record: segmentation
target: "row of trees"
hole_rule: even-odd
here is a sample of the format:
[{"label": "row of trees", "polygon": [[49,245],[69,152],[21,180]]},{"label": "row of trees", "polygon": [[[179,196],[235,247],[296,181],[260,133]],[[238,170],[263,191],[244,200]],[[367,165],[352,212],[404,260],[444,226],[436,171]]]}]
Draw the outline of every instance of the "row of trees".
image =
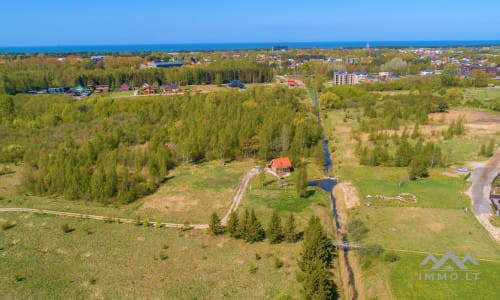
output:
[{"label": "row of trees", "polygon": [[234,211],[230,214],[226,229],[224,229],[220,224],[220,220],[218,216],[215,212],[211,215],[209,223],[209,231],[214,235],[218,235],[224,233],[226,230],[234,239],[242,239],[248,242],[252,243],[261,241],[267,238],[272,245],[284,241],[290,242],[292,243],[297,241],[297,232],[294,215],[291,212],[283,226],[280,215],[276,211],[274,211],[266,231],[260,222],[257,218],[253,209],[250,211],[246,208],[240,216]]},{"label": "row of trees", "polygon": [[445,156],[442,153],[441,149],[435,144],[431,142],[425,143],[420,139],[414,146],[405,138],[403,138],[397,147],[393,156],[389,151],[389,147],[376,145],[373,149],[368,146],[363,146],[359,143],[356,150],[361,164],[368,166],[387,166],[408,167],[409,177],[414,180],[420,177],[428,177],[428,168],[437,168],[446,166]]},{"label": "row of trees", "polygon": [[237,78],[243,82],[256,83],[270,82],[273,77],[273,70],[266,64],[259,64],[254,61],[243,59],[216,62],[206,65],[187,65],[180,68],[173,68],[139,69],[139,60],[107,68],[105,64],[97,64],[86,61],[72,61],[58,62],[43,60],[22,60],[0,66],[0,93],[16,94],[33,90],[45,89],[49,87],[73,87],[79,85],[109,84],[111,89],[118,89],[124,82],[134,87],[147,83],[159,85],[167,83],[176,83],[183,82],[187,84],[218,84],[227,83]]}]

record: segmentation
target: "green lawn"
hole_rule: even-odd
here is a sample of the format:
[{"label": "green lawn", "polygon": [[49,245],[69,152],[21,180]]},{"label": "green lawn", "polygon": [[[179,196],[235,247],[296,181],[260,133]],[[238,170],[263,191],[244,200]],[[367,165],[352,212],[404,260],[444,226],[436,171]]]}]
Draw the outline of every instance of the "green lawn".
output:
[{"label": "green lawn", "polygon": [[[400,261],[393,263],[390,267],[390,278],[393,296],[397,299],[474,299],[491,300],[498,299],[498,283],[500,279],[500,262],[496,263],[483,261],[479,261],[479,266],[468,267],[479,271],[478,280],[466,280],[464,272],[460,272],[460,278],[454,281],[448,280],[425,280],[423,276],[421,281],[419,275],[422,268],[419,263],[427,256],[423,255],[403,254]],[[468,279],[474,279],[471,271]],[[438,259],[442,256],[437,256]],[[457,255],[461,258],[463,256]]]},{"label": "green lawn", "polygon": [[[446,208],[462,208],[466,205],[460,194],[463,186],[463,178],[457,178],[445,176],[441,174],[444,170],[440,169],[430,170],[430,177],[413,181],[408,180],[406,168],[367,167],[361,166],[357,167],[344,168],[342,179],[352,181],[356,186],[365,202],[370,202],[374,205],[381,206],[410,206],[423,207]],[[372,196],[379,194],[388,197],[396,196],[401,193],[411,193],[417,196],[417,203],[409,202],[402,202],[394,200],[378,200],[374,198],[366,199],[367,194]],[[399,188],[399,182],[402,178],[403,184]]]},{"label": "green lawn", "polygon": [[398,207],[370,207],[362,206],[351,212],[350,218],[361,218],[370,229],[364,241],[379,244],[387,248],[426,252],[443,253],[453,251],[458,255],[473,254],[479,258],[500,260],[500,246],[491,240],[486,232],[470,213],[468,214],[461,210],[426,208]]},{"label": "green lawn", "polygon": [[[0,298],[27,299],[243,299],[274,299],[280,295],[287,295],[294,299],[299,299],[300,287],[295,277],[297,256],[299,255],[300,243],[271,245],[266,241],[250,245],[227,237],[213,237],[201,231],[184,231],[135,226],[128,224],[106,224],[96,221],[59,217],[40,217],[40,215],[4,213],[0,218],[16,222],[17,226],[0,232]],[[65,234],[60,227],[66,223],[75,230]],[[276,256],[285,263],[279,269],[274,266]],[[248,272],[251,265],[258,267],[255,275]],[[260,255],[262,259],[256,260],[256,254]]]},{"label": "green lawn", "polygon": [[277,211],[281,216],[285,220],[290,213],[293,213],[299,228],[303,229],[306,225],[308,220],[312,214],[319,216],[329,232],[332,225],[332,217],[330,211],[331,204],[328,193],[322,190],[311,187],[308,188],[308,198],[301,198],[297,195],[294,184],[295,180],[295,173],[286,179],[288,185],[285,189],[278,186],[277,178],[267,173],[264,187],[260,187],[260,182],[259,175],[255,176],[250,182],[252,189],[248,189],[240,205],[240,211],[246,208],[254,209],[257,215],[262,217],[263,224],[267,224],[270,219],[273,211]]}]

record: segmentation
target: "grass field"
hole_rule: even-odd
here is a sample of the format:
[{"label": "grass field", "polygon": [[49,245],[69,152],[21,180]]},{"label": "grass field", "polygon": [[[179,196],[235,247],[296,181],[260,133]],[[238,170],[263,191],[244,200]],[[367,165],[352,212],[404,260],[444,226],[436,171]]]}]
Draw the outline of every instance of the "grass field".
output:
[{"label": "grass field", "polygon": [[248,162],[235,162],[222,166],[220,162],[216,162],[204,163],[199,165],[185,166],[177,168],[169,180],[155,193],[139,201],[143,204],[137,211],[138,214],[149,216],[157,216],[172,222],[183,223],[188,220],[191,223],[208,223],[210,214],[215,211],[220,216],[224,215],[230,205],[237,188],[245,173],[253,167],[254,163],[250,161]]},{"label": "grass field", "polygon": [[487,101],[495,98],[500,97],[500,89],[484,88],[467,88],[469,89],[464,89],[463,96],[465,100],[474,99],[486,100]]},{"label": "grass field", "polygon": [[[460,192],[464,185],[462,177],[451,177],[442,175],[443,169],[430,170],[430,177],[413,181],[408,180],[406,168],[397,168],[367,167],[361,166],[359,167],[344,168],[343,173],[343,179],[351,181],[356,185],[364,202],[370,202],[374,205],[379,206],[408,206],[423,207],[446,208],[463,208],[466,204],[462,198]],[[387,197],[391,197],[396,196],[401,193],[413,193],[417,198],[417,203],[392,200],[380,200],[373,198],[367,199],[366,196],[380,194]],[[399,182],[402,178],[403,184],[399,188]]]},{"label": "grass field", "polygon": [[[16,226],[0,232],[0,298],[91,299],[254,299],[300,299],[300,285],[296,279],[296,262],[302,243],[270,245],[267,240],[261,243],[249,244],[226,237],[213,237],[202,231],[186,231],[121,224],[37,214],[1,213],[0,221],[15,222]],[[67,201],[61,198],[35,197],[19,194],[16,188],[21,172],[0,176],[0,207],[31,207],[89,213],[107,216],[129,217],[140,216],[155,220],[184,222],[189,218],[190,223],[207,222],[211,212],[216,211],[221,215],[225,212],[243,175],[255,162],[232,162],[224,167],[218,162],[177,168],[157,193],[130,205],[119,207],[105,206],[79,201]],[[292,175],[288,189],[280,189],[272,176],[268,175],[266,188],[260,188],[257,177],[253,178],[239,209],[253,208],[265,229],[273,210],[278,210],[284,219],[291,211],[295,214],[298,230],[303,230],[312,213],[320,216],[327,231],[332,233],[329,196],[326,192],[310,188],[310,197],[302,199],[296,196]],[[61,227],[66,223],[73,231],[65,234]],[[285,264],[280,268],[275,267],[276,258]],[[254,275],[249,270],[252,266],[257,268]]]},{"label": "grass field", "polygon": [[220,162],[213,162],[196,165],[178,167],[169,174],[169,179],[153,194],[128,205],[116,206],[105,206],[96,202],[74,201],[67,201],[60,197],[36,197],[23,194],[16,187],[20,184],[22,175],[22,167],[15,168],[16,173],[0,176],[0,206],[7,207],[23,207],[38,208],[85,213],[115,217],[130,218],[137,216],[155,221],[160,220],[165,222],[192,223],[207,223],[210,215],[214,210],[220,215],[224,214],[229,207],[237,187],[244,174],[254,165],[251,161],[246,162],[235,162],[222,166]]},{"label": "grass field", "polygon": [[358,217],[369,225],[369,231],[366,237],[365,241],[379,244],[387,248],[426,252],[443,253],[450,250],[458,255],[473,254],[477,258],[500,260],[500,246],[491,240],[485,231],[470,213],[466,214],[463,210],[447,209],[398,207],[371,207],[361,206],[352,211],[350,218]]},{"label": "grass field", "polygon": [[[401,260],[390,265],[390,277],[393,295],[398,299],[474,299],[491,300],[498,299],[498,289],[496,284],[500,279],[500,263],[496,263],[483,261],[478,261],[480,266],[473,266],[479,273],[477,280],[466,280],[464,272],[459,272],[461,277],[457,280],[420,280],[419,274],[423,268],[419,264],[427,255],[402,254]],[[469,279],[475,279],[471,271]],[[461,258],[463,256],[457,255]]]},{"label": "grass field", "polygon": [[[200,231],[183,231],[135,226],[127,224],[105,224],[101,222],[60,217],[8,213],[0,216],[4,219],[16,222],[16,226],[2,232],[0,239],[0,298],[37,299],[252,299],[273,299],[280,295],[288,295],[294,299],[298,298],[300,286],[295,279],[296,260],[301,243],[291,244],[270,245],[267,241],[250,245],[225,237],[213,237]],[[64,233],[60,227],[66,223],[75,231]],[[276,257],[285,263],[282,268],[275,268]],[[255,275],[248,272],[251,265],[257,268]],[[260,255],[262,259],[256,260],[256,254]]]}]

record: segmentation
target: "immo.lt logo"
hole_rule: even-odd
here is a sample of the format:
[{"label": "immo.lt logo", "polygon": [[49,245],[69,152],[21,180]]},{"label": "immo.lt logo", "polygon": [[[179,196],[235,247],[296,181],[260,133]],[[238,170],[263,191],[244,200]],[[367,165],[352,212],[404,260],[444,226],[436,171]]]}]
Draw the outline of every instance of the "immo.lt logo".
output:
[{"label": "immo.lt logo", "polygon": [[480,272],[477,268],[480,264],[469,254],[460,259],[454,255],[450,250],[445,255],[438,260],[434,255],[430,254],[419,264],[423,268],[419,272],[419,280],[424,281],[456,281],[460,280],[465,281],[478,281]]}]

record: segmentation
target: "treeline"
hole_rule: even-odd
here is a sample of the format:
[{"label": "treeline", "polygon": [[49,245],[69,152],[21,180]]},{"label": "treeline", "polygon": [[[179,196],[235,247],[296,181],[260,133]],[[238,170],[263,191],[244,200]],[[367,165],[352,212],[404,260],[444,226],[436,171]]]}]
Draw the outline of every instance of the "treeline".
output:
[{"label": "treeline", "polygon": [[45,89],[49,87],[73,87],[79,85],[109,84],[111,89],[118,89],[122,83],[127,83],[134,88],[146,83],[158,85],[167,83],[206,84],[223,84],[235,79],[248,83],[256,83],[271,82],[273,75],[272,68],[266,64],[259,64],[248,59],[234,60],[224,60],[205,65],[188,65],[178,68],[139,69],[139,64],[145,62],[135,58],[105,58],[104,62],[93,62],[88,59],[70,59],[66,61],[59,61],[55,59],[32,58],[24,60],[16,60],[0,66],[0,93],[4,92],[12,95],[33,90]]},{"label": "treeline", "polygon": [[375,147],[363,146],[359,142],[356,151],[359,157],[360,164],[368,166],[385,166],[408,167],[408,173],[411,180],[428,176],[428,168],[440,168],[446,166],[446,162],[441,150],[437,145],[431,142],[425,143],[421,140],[413,145],[409,142],[407,138],[403,137],[398,141],[396,141],[396,150],[394,154],[390,153],[389,148],[377,144]]},{"label": "treeline", "polygon": [[218,93],[132,99],[115,99],[105,96],[99,96],[77,101],[68,97],[19,95],[5,98],[7,117],[2,117],[0,141],[3,145],[0,160],[7,161],[19,160],[20,154],[26,166],[26,187],[37,195],[62,194],[71,199],[129,202],[155,190],[165,176],[168,169],[176,165],[211,160],[231,160],[246,157],[253,157],[266,160],[283,155],[289,156],[295,162],[299,162],[301,157],[309,157],[314,150],[321,135],[321,130],[315,121],[310,107],[301,102],[304,91],[282,88],[254,89],[243,92],[231,91]]}]

